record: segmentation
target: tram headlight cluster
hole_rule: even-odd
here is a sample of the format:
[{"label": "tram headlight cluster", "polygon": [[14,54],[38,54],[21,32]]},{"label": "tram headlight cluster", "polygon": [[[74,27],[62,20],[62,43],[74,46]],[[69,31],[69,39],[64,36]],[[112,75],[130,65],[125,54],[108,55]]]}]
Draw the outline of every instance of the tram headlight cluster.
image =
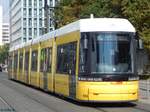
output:
[{"label": "tram headlight cluster", "polygon": [[130,81],[139,80],[139,77],[129,77],[128,80]]}]

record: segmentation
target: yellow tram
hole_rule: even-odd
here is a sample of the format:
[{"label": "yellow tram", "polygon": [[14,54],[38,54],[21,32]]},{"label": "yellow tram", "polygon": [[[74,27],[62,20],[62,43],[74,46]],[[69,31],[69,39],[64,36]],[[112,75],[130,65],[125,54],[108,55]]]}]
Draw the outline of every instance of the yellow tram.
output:
[{"label": "yellow tram", "polygon": [[136,63],[136,51],[138,48],[138,40],[136,37],[135,29],[129,21],[125,19],[109,18],[93,18],[91,19],[82,19],[67,25],[61,28],[29,41],[29,42],[10,48],[9,63],[9,78],[15,80],[43,89],[43,90],[52,92],[71,98],[75,100],[89,102],[125,102],[134,101],[138,100],[138,74],[137,76],[135,61]]}]

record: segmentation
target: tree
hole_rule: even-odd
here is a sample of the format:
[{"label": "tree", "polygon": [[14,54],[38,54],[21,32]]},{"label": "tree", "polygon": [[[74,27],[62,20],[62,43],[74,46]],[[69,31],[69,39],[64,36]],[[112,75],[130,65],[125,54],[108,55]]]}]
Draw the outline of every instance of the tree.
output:
[{"label": "tree", "polygon": [[136,28],[136,29],[140,35],[141,37],[144,41],[145,46],[150,52],[150,1],[148,0],[123,0],[122,3],[122,5],[123,15],[131,21]]},{"label": "tree", "polygon": [[55,12],[56,17],[59,21],[59,27],[60,27],[69,23],[77,20],[83,18],[89,18],[90,16],[90,14],[94,14],[95,17],[122,17],[121,6],[120,2],[122,1],[120,0],[111,0],[113,1],[107,0],[64,0],[60,2],[59,7],[60,7],[58,11],[57,9]]},{"label": "tree", "polygon": [[9,45],[6,44],[6,45],[1,46],[0,49],[0,63],[4,64],[5,62],[6,59],[7,61],[9,49]]},{"label": "tree", "polygon": [[59,7],[61,9],[56,11],[57,18],[59,18],[59,27],[60,27],[69,23],[77,20],[81,18],[89,18],[90,14],[94,14],[95,17],[116,17],[127,18],[133,24],[143,40],[144,40],[144,44],[145,46],[149,51],[150,53],[150,18],[150,5],[149,0],[108,0],[62,0]]},{"label": "tree", "polygon": [[58,7],[60,7],[56,9],[58,10],[55,10],[55,19],[59,21],[59,23],[58,27],[60,27],[70,23],[79,19],[80,17],[81,12],[84,5],[86,4],[87,0],[64,0],[60,1],[60,2]]}]

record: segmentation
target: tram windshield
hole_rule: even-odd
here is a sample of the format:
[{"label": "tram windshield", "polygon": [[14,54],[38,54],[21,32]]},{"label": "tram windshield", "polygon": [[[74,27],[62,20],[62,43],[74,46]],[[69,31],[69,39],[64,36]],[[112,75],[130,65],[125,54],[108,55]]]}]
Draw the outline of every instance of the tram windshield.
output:
[{"label": "tram windshield", "polygon": [[[83,33],[81,38],[80,51],[80,73],[89,72],[87,73],[94,74],[98,74],[109,73],[107,74],[114,73],[114,74],[121,73],[131,73],[132,71],[132,64],[131,57],[132,59],[131,51],[132,53],[131,39],[130,35],[126,33]],[[86,46],[87,43],[87,48]]]}]

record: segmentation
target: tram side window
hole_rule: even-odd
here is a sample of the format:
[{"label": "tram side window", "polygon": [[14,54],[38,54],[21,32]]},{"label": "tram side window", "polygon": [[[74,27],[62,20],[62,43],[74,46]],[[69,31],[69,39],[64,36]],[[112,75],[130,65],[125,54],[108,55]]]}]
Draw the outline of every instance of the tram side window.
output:
[{"label": "tram side window", "polygon": [[63,45],[58,46],[57,53],[57,73],[63,73],[67,74],[67,73],[71,74],[75,74],[76,57],[76,49],[77,45],[74,41],[73,43],[71,43]]},{"label": "tram side window", "polygon": [[9,71],[13,69],[12,64],[12,56],[10,54],[8,64],[8,71]]},{"label": "tram side window", "polygon": [[19,59],[19,66],[20,70],[22,70],[23,64],[23,53],[21,53]]},{"label": "tram side window", "polygon": [[52,55],[52,48],[44,48],[41,50],[40,63],[40,70],[41,72],[45,71],[50,73],[51,71]]},{"label": "tram side window", "polygon": [[17,71],[18,61],[18,54],[15,54],[14,59],[14,71],[16,72]]},{"label": "tram side window", "polygon": [[41,50],[40,61],[40,72],[43,72],[44,68],[44,63],[46,52],[45,54],[45,49],[43,49]]},{"label": "tram side window", "polygon": [[28,71],[29,63],[29,52],[26,52],[25,55],[25,70]]},{"label": "tram side window", "polygon": [[8,69],[11,70],[12,68],[12,63],[13,59],[12,61],[12,56],[9,56],[9,60]]},{"label": "tram side window", "polygon": [[51,48],[47,48],[47,53],[46,57],[47,55],[46,60],[47,68],[47,72],[51,72],[52,59],[52,49]]},{"label": "tram side window", "polygon": [[32,62],[31,60],[32,64],[31,63],[32,67],[31,65],[31,71],[37,71],[37,63],[38,51],[36,50],[34,51],[32,51]]}]

